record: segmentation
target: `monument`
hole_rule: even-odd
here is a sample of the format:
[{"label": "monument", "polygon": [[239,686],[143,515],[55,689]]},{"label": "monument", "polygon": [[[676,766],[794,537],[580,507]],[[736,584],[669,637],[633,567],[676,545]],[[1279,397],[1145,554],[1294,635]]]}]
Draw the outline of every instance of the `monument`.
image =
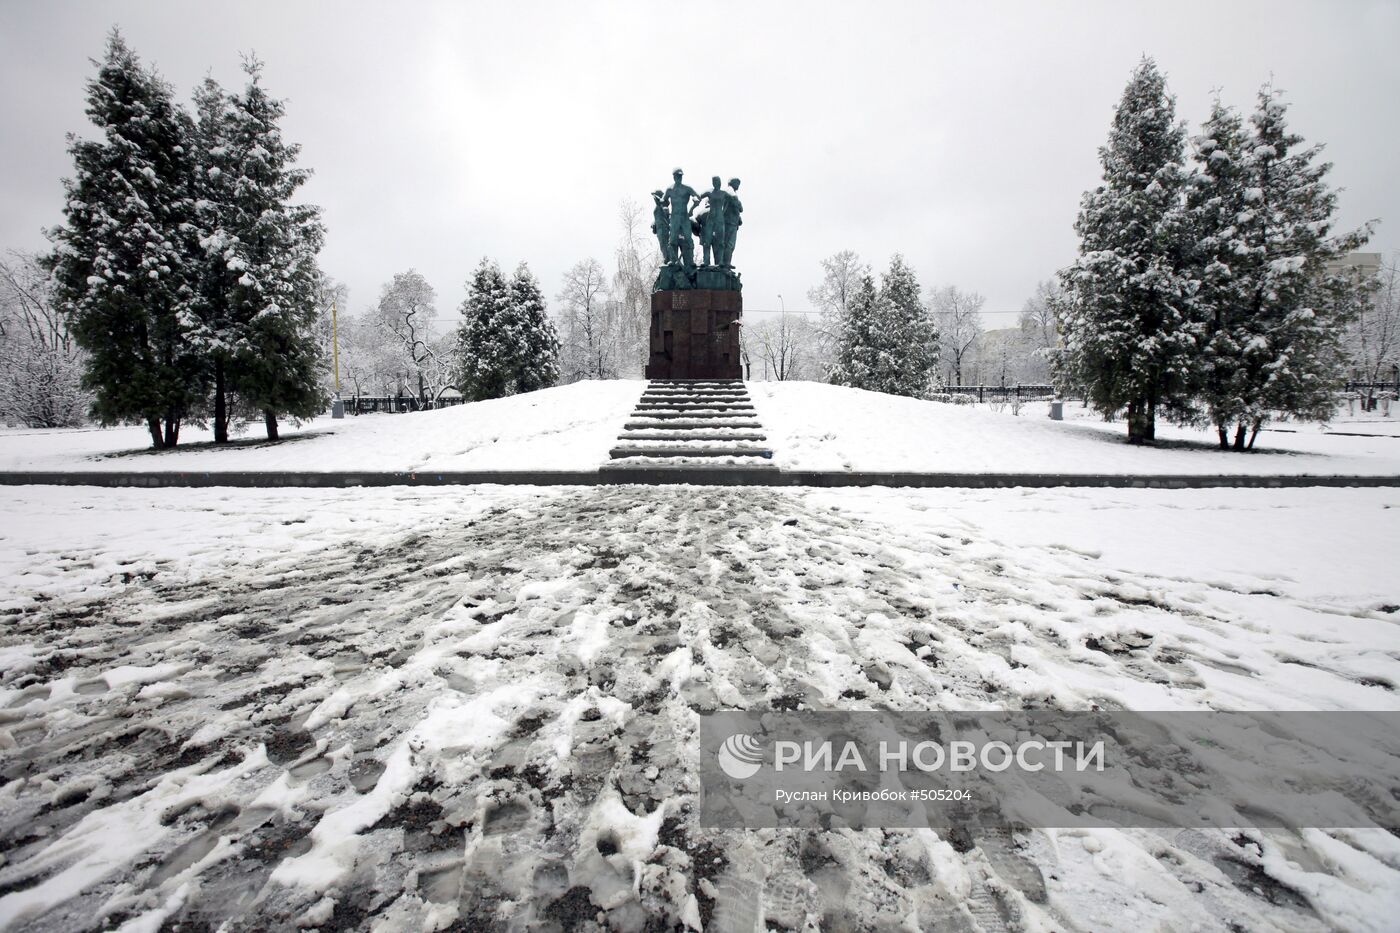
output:
[{"label": "monument", "polygon": [[[650,351],[645,373],[648,379],[675,380],[737,380],[742,378],[739,341],[742,312],[741,278],[733,267],[733,253],[743,208],[738,196],[739,179],[731,178],[725,191],[720,176],[713,176],[711,189],[700,194],[684,183],[682,169],[676,168],[670,189],[652,192],[654,204],[652,231],[656,234],[663,262],[652,293]],[[702,262],[696,265],[695,248],[697,238],[702,249]]]}]

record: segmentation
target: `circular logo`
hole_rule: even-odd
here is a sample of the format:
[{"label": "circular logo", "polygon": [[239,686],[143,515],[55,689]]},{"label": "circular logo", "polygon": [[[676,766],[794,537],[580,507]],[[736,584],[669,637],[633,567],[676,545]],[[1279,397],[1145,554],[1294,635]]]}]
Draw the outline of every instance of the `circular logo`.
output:
[{"label": "circular logo", "polygon": [[718,762],[722,771],[732,779],[741,780],[752,777],[760,770],[762,763],[762,745],[749,734],[738,733],[731,736],[723,742],[717,753]]}]

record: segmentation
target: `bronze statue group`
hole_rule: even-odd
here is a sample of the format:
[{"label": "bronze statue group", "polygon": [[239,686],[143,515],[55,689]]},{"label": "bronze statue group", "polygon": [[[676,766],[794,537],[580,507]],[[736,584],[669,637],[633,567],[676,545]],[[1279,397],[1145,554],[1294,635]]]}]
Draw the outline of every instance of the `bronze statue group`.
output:
[{"label": "bronze statue group", "polygon": [[[686,271],[695,269],[694,240],[698,236],[703,250],[703,265],[731,269],[738,228],[741,224],[742,205],[737,195],[741,180],[734,178],[729,179],[729,190],[723,190],[720,176],[713,176],[711,190],[700,194],[682,182],[683,172],[679,167],[673,171],[673,184],[668,190],[652,192],[654,203],[652,231],[656,234],[665,264],[671,266],[682,265]],[[696,217],[691,216],[702,200],[708,202],[706,210]]]}]

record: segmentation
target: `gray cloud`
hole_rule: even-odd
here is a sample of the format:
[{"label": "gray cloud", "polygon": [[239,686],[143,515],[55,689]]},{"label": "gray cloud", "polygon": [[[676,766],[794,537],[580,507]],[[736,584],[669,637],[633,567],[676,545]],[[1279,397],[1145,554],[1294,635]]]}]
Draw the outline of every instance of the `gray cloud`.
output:
[{"label": "gray cloud", "polygon": [[[905,253],[926,286],[950,283],[985,293],[991,312],[1015,312],[1039,280],[1072,258],[1078,197],[1098,179],[1097,155],[1121,89],[1142,53],[1155,56],[1193,129],[1207,114],[1213,89],[1244,110],[1267,79],[1287,91],[1293,128],[1326,148],[1341,195],[1342,226],[1400,216],[1392,162],[1399,147],[1393,119],[1400,65],[1391,47],[1400,30],[1400,6],[1383,2],[1330,5],[1277,2],[1129,4],[712,4],[680,12],[653,4],[289,4],[257,1],[215,6],[136,3],[9,4],[0,16],[2,247],[41,248],[40,229],[61,220],[61,177],[70,170],[63,134],[92,132],[83,114],[83,88],[111,24],[186,97],[207,71],[228,85],[240,83],[239,52],[253,50],[266,60],[266,86],[289,101],[286,135],[304,146],[302,162],[316,171],[305,198],[324,207],[330,231],[322,265],[350,286],[354,309],[370,304],[391,274],[415,266],[437,287],[442,314],[453,314],[472,266],[487,253],[508,266],[527,259],[552,295],[565,268],[590,254],[609,265],[618,235],[618,202],[664,185],[677,162],[697,188],[713,174],[742,176],[746,219],[737,253],[749,308],[803,308],[822,257],[848,247],[880,267],[896,249]],[[1381,226],[1370,249],[1400,248],[1393,223]]]}]

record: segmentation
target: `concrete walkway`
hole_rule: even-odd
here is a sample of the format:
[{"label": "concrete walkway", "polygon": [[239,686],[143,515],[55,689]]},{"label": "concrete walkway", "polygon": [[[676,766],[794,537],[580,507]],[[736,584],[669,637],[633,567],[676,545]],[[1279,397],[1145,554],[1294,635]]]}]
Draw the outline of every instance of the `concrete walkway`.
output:
[{"label": "concrete walkway", "polygon": [[1017,487],[1182,488],[1400,487],[1400,475],[1345,476],[1337,475],[1150,475],[1011,473],[946,473],[791,471],[733,466],[705,467],[635,467],[624,470],[485,472],[378,472],[374,471],[304,472],[126,472],[110,471],[0,472],[0,485],[75,485],[119,488],[216,487],[273,488],[287,487],[332,488],[368,486],[523,485],[668,485],[808,487],[1008,488]]}]

